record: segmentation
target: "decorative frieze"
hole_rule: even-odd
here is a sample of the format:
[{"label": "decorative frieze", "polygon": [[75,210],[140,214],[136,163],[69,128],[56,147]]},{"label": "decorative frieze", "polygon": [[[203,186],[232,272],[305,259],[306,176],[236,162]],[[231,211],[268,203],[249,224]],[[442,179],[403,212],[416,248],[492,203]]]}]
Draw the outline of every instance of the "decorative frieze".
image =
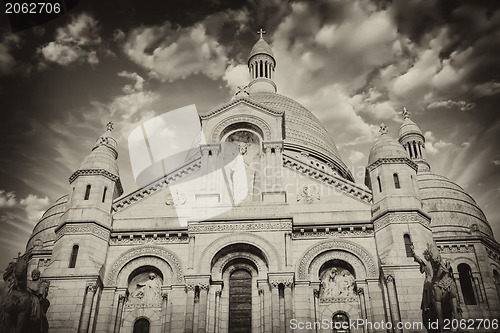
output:
[{"label": "decorative frieze", "polygon": [[98,237],[108,242],[110,231],[105,228],[93,223],[73,223],[69,224],[66,224],[56,231],[56,239],[58,240],[65,235],[72,234],[90,234]]},{"label": "decorative frieze", "polygon": [[423,216],[417,213],[389,213],[384,215],[375,221],[374,222],[374,226],[375,232],[383,228],[389,224],[394,224],[419,223],[427,228],[430,228],[430,221]]},{"label": "decorative frieze", "polygon": [[115,182],[118,190],[118,195],[122,195],[123,193],[123,188],[119,177],[103,169],[91,169],[87,170],[78,170],[74,173],[72,175],[69,179],[70,184],[77,178],[80,176],[88,176],[101,175]]},{"label": "decorative frieze", "polygon": [[[220,141],[220,137],[223,130],[229,126],[236,123],[249,123],[254,124],[260,128],[263,132],[264,136],[264,140],[267,141],[271,139],[271,129],[269,125],[264,121],[256,116],[248,115],[236,115],[227,118],[223,121],[218,124],[213,131],[211,138],[212,142],[216,142]],[[238,101],[247,101],[247,99],[241,99]]]},{"label": "decorative frieze", "polygon": [[143,234],[125,234],[111,235],[110,241],[110,245],[130,245],[153,244],[167,244],[180,243],[182,244],[190,242],[187,233],[167,234]]},{"label": "decorative frieze", "polygon": [[474,247],[473,245],[463,244],[450,244],[446,245],[438,245],[439,252],[444,254],[455,253],[473,253],[474,251]]},{"label": "decorative frieze", "polygon": [[197,223],[188,225],[188,233],[203,233],[222,232],[245,231],[269,231],[292,230],[292,221],[277,221],[275,222],[253,222],[231,223]]},{"label": "decorative frieze", "polygon": [[357,303],[358,301],[358,299],[354,297],[350,297],[348,298],[320,298],[320,303],[324,304],[335,303]]},{"label": "decorative frieze", "polygon": [[367,166],[367,170],[370,172],[380,165],[383,164],[406,164],[416,171],[418,170],[418,168],[417,164],[406,157],[401,157],[397,158],[381,158],[371,164]]},{"label": "decorative frieze", "polygon": [[488,257],[494,260],[499,263],[500,263],[500,253],[497,252],[488,247],[486,247],[486,251],[488,255]]},{"label": "decorative frieze", "polygon": [[292,239],[321,239],[343,237],[371,237],[374,235],[374,231],[365,227],[358,228],[352,227],[344,228],[346,227],[339,227],[337,228],[326,228],[300,229],[300,231],[294,231],[292,234]]}]

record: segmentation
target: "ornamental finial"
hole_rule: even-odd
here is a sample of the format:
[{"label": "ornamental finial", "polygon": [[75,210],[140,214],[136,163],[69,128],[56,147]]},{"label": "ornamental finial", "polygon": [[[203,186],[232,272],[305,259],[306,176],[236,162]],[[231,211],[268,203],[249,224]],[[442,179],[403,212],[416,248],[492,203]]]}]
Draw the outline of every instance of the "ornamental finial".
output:
[{"label": "ornamental finial", "polygon": [[403,110],[402,114],[404,118],[404,119],[408,119],[410,117],[410,113],[406,107],[403,107]]},{"label": "ornamental finial", "polygon": [[112,132],[113,128],[113,124],[111,121],[107,123],[106,128],[107,126],[107,131]]},{"label": "ornamental finial", "polygon": [[263,39],[263,34],[264,34],[267,32],[265,31],[261,28],[257,33],[260,34],[260,39]]},{"label": "ornamental finial", "polygon": [[382,123],[380,126],[379,133],[380,131],[381,135],[387,134],[388,132],[388,127],[384,124]]}]

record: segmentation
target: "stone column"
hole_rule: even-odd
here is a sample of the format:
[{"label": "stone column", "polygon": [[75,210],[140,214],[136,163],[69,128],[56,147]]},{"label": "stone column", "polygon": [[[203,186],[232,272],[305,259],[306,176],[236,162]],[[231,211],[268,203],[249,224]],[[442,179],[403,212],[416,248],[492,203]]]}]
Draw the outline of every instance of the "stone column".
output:
[{"label": "stone column", "polygon": [[221,290],[217,290],[215,293],[215,313],[214,328],[214,332],[217,333],[219,332],[219,324],[221,301],[220,303],[221,295]]},{"label": "stone column", "polygon": [[402,333],[402,330],[397,328],[397,323],[401,321],[400,315],[399,313],[398,300],[396,294],[396,290],[394,278],[392,275],[387,275],[386,278],[387,289],[388,293],[389,303],[391,314],[393,327],[393,331],[396,333]]},{"label": "stone column", "polygon": [[263,288],[259,287],[258,286],[259,302],[259,307],[260,311],[259,315],[260,319],[260,332],[264,333],[265,331],[265,322],[264,318],[265,314],[264,301],[264,292]]},{"label": "stone column", "polygon": [[274,161],[275,169],[274,167],[276,179],[275,180],[276,187],[275,191],[281,191],[283,190],[282,183],[282,173],[281,175],[282,169],[282,163],[283,165],[282,158],[282,147],[280,144],[276,144],[275,147],[275,163]]},{"label": "stone column", "polygon": [[193,331],[194,309],[195,288],[195,284],[188,284],[187,286],[186,284],[187,298],[186,308],[185,327],[185,332],[192,333]]},{"label": "stone column", "polygon": [[321,320],[319,310],[320,302],[320,294],[319,287],[313,289],[313,300],[312,304],[313,318],[310,319],[314,320],[316,322]]},{"label": "stone column", "polygon": [[280,325],[279,292],[279,283],[277,282],[271,282],[271,299],[272,305],[271,309],[272,315],[272,323],[273,327],[272,332],[275,333],[279,333],[280,331]]},{"label": "stone column", "polygon": [[212,159],[211,188],[214,191],[220,192],[219,183],[219,175],[221,171],[220,169],[219,171],[219,165],[220,163],[219,158],[220,146],[219,145],[211,147],[212,157]]},{"label": "stone column", "polygon": [[167,326],[169,321],[167,317],[168,311],[169,310],[168,303],[168,295],[167,293],[163,293],[162,295],[162,299],[161,318],[161,322],[162,332],[167,332],[168,330]]},{"label": "stone column", "polygon": [[207,184],[208,176],[207,178],[209,168],[208,159],[209,148],[206,146],[201,146],[200,148],[202,157],[201,158],[201,169],[202,179],[201,190],[207,190]]},{"label": "stone column", "polygon": [[272,186],[273,168],[271,164],[272,163],[271,156],[271,147],[267,145],[265,145],[263,151],[264,149],[264,174],[265,190],[268,191],[270,190]]},{"label": "stone column", "polygon": [[308,322],[312,321],[311,316],[312,318],[311,303],[311,296],[310,285],[309,281],[296,281],[294,287],[294,294],[295,316],[298,322]]},{"label": "stone column", "polygon": [[204,333],[208,330],[206,330],[207,324],[206,326],[207,318],[207,304],[208,296],[209,284],[207,283],[201,283],[199,286],[200,295],[199,298],[198,324],[198,333]]},{"label": "stone column", "polygon": [[293,283],[291,282],[285,282],[284,284],[284,288],[285,310],[285,323],[284,321],[285,330],[287,333],[291,333],[292,331],[291,327],[290,326],[290,320],[293,319],[293,306],[292,293],[292,289]]},{"label": "stone column", "polygon": [[84,297],[83,308],[80,320],[80,326],[79,333],[87,333],[88,331],[92,309],[93,302],[94,298],[97,288],[96,284],[87,284],[86,289],[85,295]]},{"label": "stone column", "polygon": [[292,266],[292,261],[291,256],[292,252],[291,248],[292,242],[292,232],[285,232],[285,261],[286,266]]},{"label": "stone column", "polygon": [[194,261],[195,243],[195,236],[193,235],[189,235],[188,238],[189,238],[188,251],[188,259],[189,257],[188,265],[188,269],[192,269],[194,265]]},{"label": "stone column", "polygon": [[115,333],[119,333],[120,332],[122,317],[123,312],[124,304],[127,299],[128,298],[124,295],[119,295],[118,299],[118,303],[115,321],[115,324],[113,332]]},{"label": "stone column", "polygon": [[[363,287],[359,287],[358,289],[357,287],[357,294],[359,298],[361,313],[361,317],[363,320],[367,320],[366,305],[365,299],[364,288]],[[366,332],[364,325],[363,327],[363,332]]]}]

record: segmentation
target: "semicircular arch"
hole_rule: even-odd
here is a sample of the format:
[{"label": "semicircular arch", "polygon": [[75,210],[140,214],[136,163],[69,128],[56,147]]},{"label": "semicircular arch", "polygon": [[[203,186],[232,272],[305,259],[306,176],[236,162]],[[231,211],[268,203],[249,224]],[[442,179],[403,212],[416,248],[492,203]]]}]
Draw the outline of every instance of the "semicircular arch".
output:
[{"label": "semicircular arch", "polygon": [[352,266],[354,270],[356,280],[363,279],[367,278],[367,273],[366,268],[363,263],[358,257],[351,253],[346,251],[340,250],[330,250],[332,251],[323,252],[313,259],[310,265],[308,277],[309,277],[310,281],[319,282],[319,272],[322,266],[329,261],[336,260],[340,260],[345,262]]},{"label": "semicircular arch", "polygon": [[358,258],[365,268],[367,277],[377,277],[375,262],[368,251],[355,243],[347,240],[327,240],[311,246],[308,250],[306,250],[297,264],[296,271],[299,280],[308,280],[311,266],[314,259],[324,252],[338,250],[350,253]]},{"label": "semicircular arch", "polygon": [[216,125],[212,133],[211,138],[212,142],[219,142],[221,138],[221,135],[226,128],[231,125],[238,123],[249,123],[258,128],[262,131],[264,138],[263,136],[264,141],[270,141],[272,135],[271,128],[268,123],[261,119],[255,116],[251,115],[235,115],[227,118],[222,121]]},{"label": "semicircular arch", "polygon": [[146,246],[138,248],[132,249],[124,253],[117,259],[115,261],[111,267],[106,280],[109,285],[117,285],[118,276],[126,264],[137,258],[144,257],[156,257],[164,260],[170,267],[173,273],[172,283],[184,283],[184,278],[182,264],[177,255],[170,251],[160,247],[154,246]]},{"label": "semicircular arch", "polygon": [[162,273],[163,277],[163,285],[170,285],[172,282],[173,271],[170,265],[166,261],[158,257],[146,256],[133,259],[125,264],[118,274],[116,281],[116,285],[119,287],[126,287],[130,276],[135,270],[141,267],[148,266],[152,266],[158,269]]},{"label": "semicircular arch", "polygon": [[211,261],[218,252],[227,246],[239,243],[253,245],[262,251],[265,257],[265,259],[270,271],[277,271],[281,267],[281,263],[278,252],[270,242],[259,236],[248,233],[237,233],[235,234],[225,235],[213,241],[203,252],[200,258],[198,266],[199,268],[199,273],[206,274],[210,274],[211,267]]}]

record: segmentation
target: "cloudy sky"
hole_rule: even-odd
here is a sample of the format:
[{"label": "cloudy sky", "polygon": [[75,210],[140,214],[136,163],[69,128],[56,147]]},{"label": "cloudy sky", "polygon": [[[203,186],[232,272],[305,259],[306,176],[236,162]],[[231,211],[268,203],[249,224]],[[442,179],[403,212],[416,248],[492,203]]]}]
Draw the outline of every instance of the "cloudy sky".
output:
[{"label": "cloudy sky", "polygon": [[69,14],[32,29],[12,34],[5,14],[0,14],[0,92],[1,108],[0,135],[0,271],[24,247],[36,221],[53,201],[69,191],[68,178],[78,167],[110,120],[115,123],[115,135],[119,144],[119,167],[126,194],[135,190],[127,149],[127,136],[139,123],[170,110],[193,104],[203,113],[231,98],[237,85],[248,83],[247,55],[259,36],[255,32],[262,27],[277,59],[276,81],[279,92],[295,99],[312,111],[324,124],[335,140],[345,163],[351,167],[359,183],[381,121],[388,125],[390,134],[395,138],[402,119],[400,112],[405,105],[426,136],[429,161],[433,171],[457,182],[473,196],[485,212],[496,233],[500,238],[500,139],[500,1],[414,0],[257,1],[127,1],[82,0]]}]

